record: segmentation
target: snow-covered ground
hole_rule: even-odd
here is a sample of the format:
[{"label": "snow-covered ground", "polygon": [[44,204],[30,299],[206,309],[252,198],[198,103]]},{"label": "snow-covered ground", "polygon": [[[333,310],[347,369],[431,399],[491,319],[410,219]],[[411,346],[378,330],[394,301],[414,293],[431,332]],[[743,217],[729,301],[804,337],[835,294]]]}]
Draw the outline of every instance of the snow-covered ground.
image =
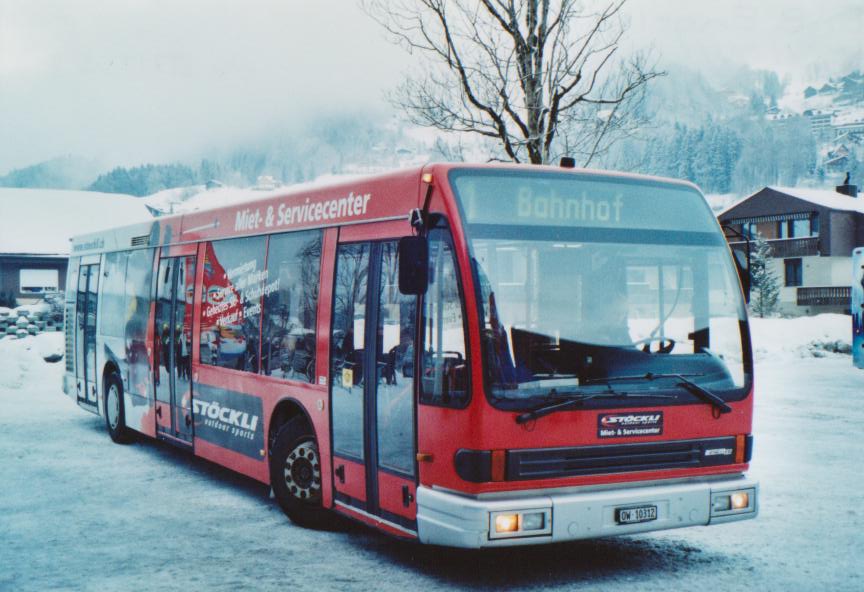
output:
[{"label": "snow-covered ground", "polygon": [[859,451],[864,414],[864,371],[854,369],[849,355],[834,353],[822,343],[849,342],[849,316],[825,315],[808,319],[753,319],[757,380],[753,475],[762,481],[761,514],[755,521],[549,546],[470,552],[403,544],[357,526],[334,532],[309,531],[292,525],[269,499],[264,486],[162,444],[144,440],[126,447],[111,444],[101,419],[77,408],[59,389],[63,363],[46,364],[41,357],[62,348],[62,332],[0,341],[0,590],[406,590],[534,588],[572,590],[855,590],[864,590],[864,495],[864,473]]}]

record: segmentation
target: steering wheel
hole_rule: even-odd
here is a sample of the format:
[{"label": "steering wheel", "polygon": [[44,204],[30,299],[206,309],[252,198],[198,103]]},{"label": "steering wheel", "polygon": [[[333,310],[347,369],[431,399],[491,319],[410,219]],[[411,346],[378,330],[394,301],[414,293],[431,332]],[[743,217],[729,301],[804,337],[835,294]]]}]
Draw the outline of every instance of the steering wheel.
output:
[{"label": "steering wheel", "polygon": [[[669,354],[674,348],[676,343],[672,338],[656,336],[652,336],[635,341],[632,345],[637,346],[641,345],[642,352],[649,353]],[[651,344],[656,342],[657,346],[656,350],[652,350]]]}]

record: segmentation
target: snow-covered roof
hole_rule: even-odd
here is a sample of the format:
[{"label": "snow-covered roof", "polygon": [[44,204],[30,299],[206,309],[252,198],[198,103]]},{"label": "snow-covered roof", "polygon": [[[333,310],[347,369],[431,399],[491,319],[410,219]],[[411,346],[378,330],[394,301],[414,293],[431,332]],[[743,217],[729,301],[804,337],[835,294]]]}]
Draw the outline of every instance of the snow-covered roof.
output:
[{"label": "snow-covered roof", "polygon": [[807,188],[773,186],[769,186],[768,188],[781,193],[816,204],[820,206],[836,210],[849,211],[864,213],[864,196],[856,198],[841,194],[832,190],[811,189]]},{"label": "snow-covered roof", "polygon": [[72,236],[93,232],[111,227],[152,220],[142,199],[127,195],[65,190],[39,189],[0,188],[0,254],[68,255],[70,251],[70,240]]},{"label": "snow-covered roof", "polygon": [[[781,193],[824,207],[836,210],[864,213],[864,194],[857,198],[841,194],[833,190],[775,186],[769,186],[765,188]],[[764,188],[730,204],[717,214],[719,218],[742,203],[748,200],[764,190]]]}]

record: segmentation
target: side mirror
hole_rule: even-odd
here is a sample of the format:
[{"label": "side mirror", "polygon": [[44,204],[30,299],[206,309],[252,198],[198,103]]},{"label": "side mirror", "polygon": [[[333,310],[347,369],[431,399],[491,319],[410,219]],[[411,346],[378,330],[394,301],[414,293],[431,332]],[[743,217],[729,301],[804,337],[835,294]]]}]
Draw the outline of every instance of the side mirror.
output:
[{"label": "side mirror", "polygon": [[410,236],[401,238],[398,245],[399,277],[399,289],[402,294],[409,295],[420,295],[426,292],[428,285],[429,252],[427,238],[418,236]]},{"label": "side mirror", "polygon": [[733,250],[733,256],[736,266],[744,295],[746,304],[750,302],[751,282],[751,274],[749,266],[749,258],[745,252],[738,250]]}]

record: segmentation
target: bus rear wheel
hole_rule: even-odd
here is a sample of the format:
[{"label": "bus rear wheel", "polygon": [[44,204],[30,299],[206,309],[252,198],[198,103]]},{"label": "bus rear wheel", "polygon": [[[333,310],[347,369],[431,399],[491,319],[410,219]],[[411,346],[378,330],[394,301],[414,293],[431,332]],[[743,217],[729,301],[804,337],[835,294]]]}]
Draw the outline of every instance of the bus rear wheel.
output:
[{"label": "bus rear wheel", "polygon": [[334,524],[334,517],[331,512],[322,507],[322,486],[320,457],[314,435],[305,418],[297,416],[279,429],[272,448],[270,458],[270,477],[274,495],[279,506],[292,521],[300,526],[322,529],[331,528]]},{"label": "bus rear wheel", "polygon": [[124,411],[123,390],[122,383],[117,375],[113,373],[105,377],[105,417],[106,425],[109,435],[114,442],[120,444],[126,444],[131,442],[133,438],[130,430],[126,427],[124,417]]}]

